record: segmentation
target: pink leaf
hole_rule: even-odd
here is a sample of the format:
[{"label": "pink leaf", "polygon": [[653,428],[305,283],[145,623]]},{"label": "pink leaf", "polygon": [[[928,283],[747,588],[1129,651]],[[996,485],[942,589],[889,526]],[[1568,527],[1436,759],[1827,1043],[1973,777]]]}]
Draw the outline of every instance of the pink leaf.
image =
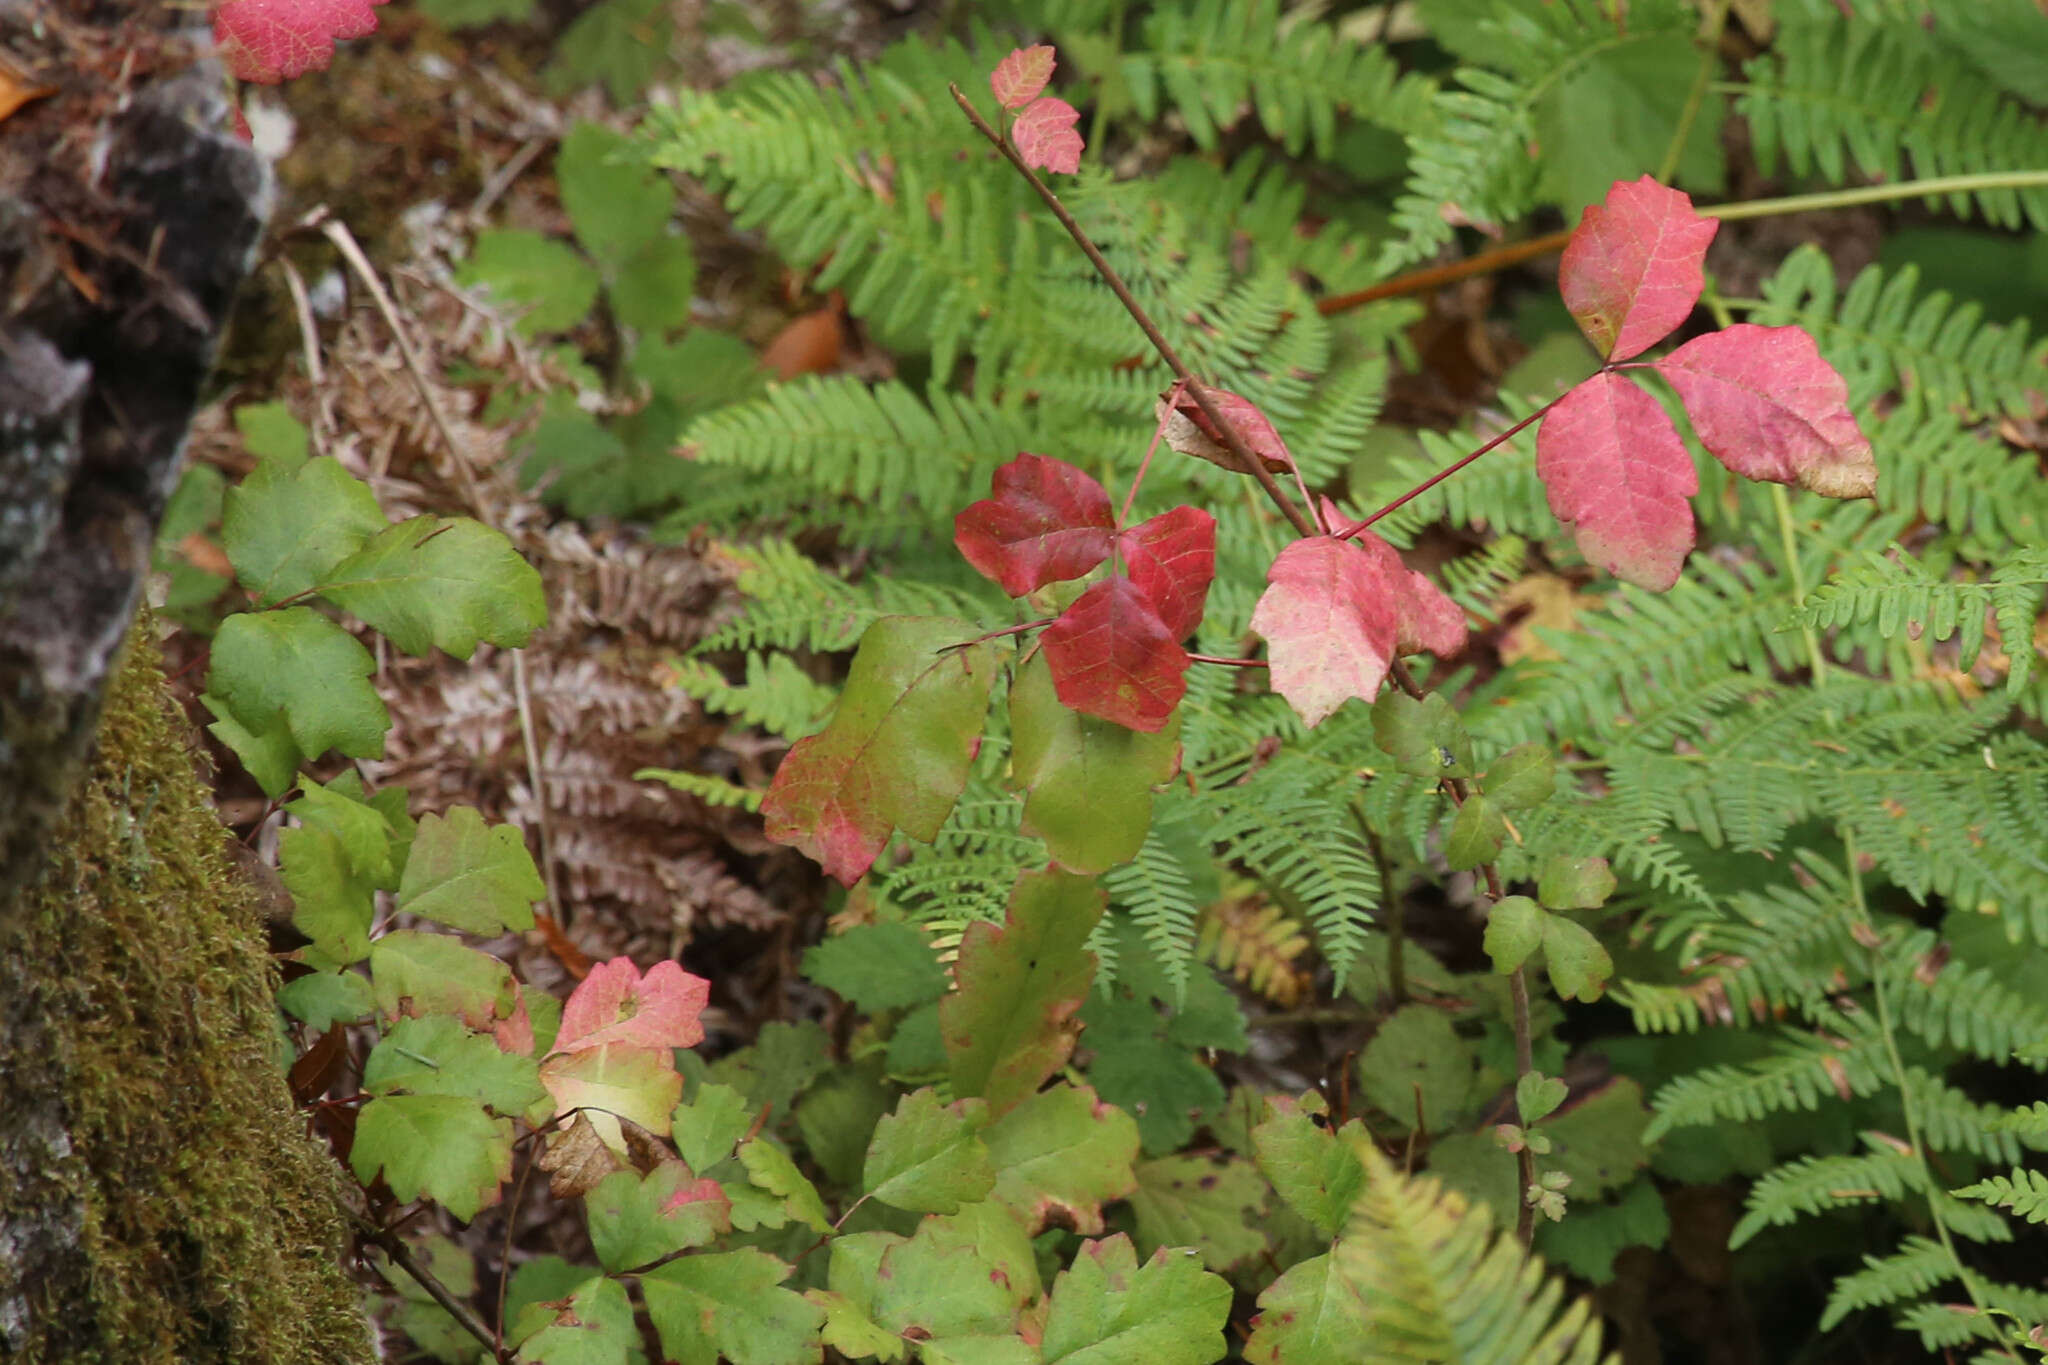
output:
[{"label": "pink leaf", "polygon": [[554,1047],[556,1052],[573,1052],[613,1044],[659,1049],[690,1047],[703,1040],[704,1031],[699,1017],[708,1001],[709,982],[686,972],[674,960],[659,962],[643,976],[630,958],[622,956],[594,967],[566,1002]]},{"label": "pink leaf", "polygon": [[1550,509],[1574,534],[1581,552],[1591,561],[1631,583],[1661,591],[1672,585],[1695,538],[1689,498],[1697,489],[1697,474],[1672,422],[1653,397],[1628,380],[1613,373],[1599,373],[1572,390],[1544,418],[1537,436],[1537,472],[1546,486]]},{"label": "pink leaf", "polygon": [[1358,533],[1354,540],[1370,555],[1378,581],[1373,593],[1391,602],[1395,629],[1395,651],[1403,655],[1426,651],[1444,659],[1462,652],[1468,633],[1463,612],[1425,574],[1407,569],[1393,547],[1368,530]]},{"label": "pink leaf", "polygon": [[1043,97],[1034,101],[1020,113],[1011,129],[1011,140],[1025,165],[1063,173],[1077,172],[1084,143],[1075,127],[1079,114],[1072,106],[1054,97]]},{"label": "pink leaf", "polygon": [[1216,524],[1211,514],[1184,504],[1121,533],[1117,543],[1131,580],[1150,603],[1174,640],[1184,640],[1200,624],[1207,593],[1214,576]]},{"label": "pink leaf", "polygon": [[1697,215],[1687,194],[1661,186],[1647,175],[1634,183],[1616,181],[1602,204],[1588,206],[1563,255],[1559,286],[1567,307],[1603,357],[1617,362],[1635,356],[1681,325],[1702,293],[1704,255],[1718,228],[1718,220]]},{"label": "pink leaf", "polygon": [[1872,449],[1848,408],[1846,381],[1819,354],[1813,339],[1801,328],[1739,324],[1686,343],[1656,365],[1677,390],[1702,444],[1732,471],[1747,478],[1802,486],[1825,496],[1847,498],[1873,494],[1877,475]]},{"label": "pink leaf", "polygon": [[1021,108],[1041,93],[1054,72],[1056,61],[1054,48],[1047,45],[1036,45],[1031,47],[1014,49],[998,63],[990,78],[991,89],[999,104],[1010,109]]},{"label": "pink leaf", "polygon": [[1072,465],[1053,458],[1024,453],[996,470],[992,482],[993,497],[974,503],[955,517],[955,543],[968,562],[1014,597],[1021,597],[1051,582],[1084,576],[1109,556],[1115,520],[1108,495],[1096,480]]},{"label": "pink leaf", "polygon": [[1144,592],[1127,577],[1117,576],[1091,586],[1040,636],[1059,701],[1073,710],[1145,732],[1159,732],[1186,690],[1184,673],[1190,661]]},{"label": "pink leaf", "polygon": [[502,1052],[517,1056],[531,1056],[536,1042],[531,1019],[523,992],[518,998],[512,1013],[508,1018],[495,1022],[493,1026],[494,1043]]},{"label": "pink leaf", "polygon": [[214,39],[234,76],[244,81],[271,84],[329,66],[335,41],[364,36],[376,30],[377,22],[372,6],[385,0],[226,0],[214,12]]},{"label": "pink leaf", "polygon": [[729,1227],[730,1200],[720,1183],[716,1179],[700,1178],[688,1183],[680,1184],[660,1205],[659,1211],[663,1216],[673,1215],[676,1211],[697,1203],[711,1203],[724,1206],[724,1211],[714,1219]]},{"label": "pink leaf", "polygon": [[1329,536],[1298,539],[1281,551],[1268,571],[1267,584],[1250,621],[1250,628],[1267,640],[1271,683],[1309,727],[1318,724],[1350,698],[1373,699],[1385,679],[1396,651],[1397,621],[1393,603],[1384,591],[1386,575],[1373,554],[1360,545]]},{"label": "pink leaf", "polygon": [[[1219,431],[1191,396],[1176,389],[1157,404],[1167,445],[1179,453],[1192,455],[1234,472],[1244,472]],[[1285,473],[1294,469],[1294,460],[1277,431],[1254,403],[1238,394],[1210,386],[1205,391],[1212,404],[1237,433],[1245,446],[1260,458],[1270,473]]]}]

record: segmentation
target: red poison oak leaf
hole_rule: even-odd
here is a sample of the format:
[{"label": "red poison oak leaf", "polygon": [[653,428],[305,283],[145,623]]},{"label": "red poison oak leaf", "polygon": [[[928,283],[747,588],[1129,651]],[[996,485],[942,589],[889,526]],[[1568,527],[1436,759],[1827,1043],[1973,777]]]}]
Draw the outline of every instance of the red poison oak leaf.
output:
[{"label": "red poison oak leaf", "polygon": [[1740,324],[1691,340],[1657,363],[1656,368],[1673,384],[1703,445],[1732,471],[1747,478],[1801,486],[1830,497],[1862,497],[1874,492],[1877,474],[1872,449],[1848,408],[1846,380],[1820,357],[1813,339],[1801,328]]},{"label": "red poison oak leaf", "polygon": [[865,873],[897,828],[923,841],[934,838],[964,786],[981,733],[997,661],[997,649],[989,642],[961,645],[975,633],[965,622],[950,619],[896,616],[877,620],[863,636],[837,709],[824,732],[799,741],[783,759],[761,807],[768,838],[799,848],[848,886]]},{"label": "red poison oak leaf", "polygon": [[1267,641],[1272,686],[1309,726],[1315,726],[1353,696],[1369,700],[1376,695],[1395,656],[1396,612],[1372,553],[1349,541],[1326,536],[1299,539],[1282,550],[1269,569],[1267,584],[1250,621],[1250,628]]},{"label": "red poison oak leaf", "polygon": [[1544,418],[1537,437],[1537,472],[1545,485],[1551,510],[1572,532],[1587,559],[1628,582],[1662,592],[1674,583],[1695,538],[1689,497],[1697,491],[1697,474],[1673,423],[1653,397],[1623,376],[1603,371],[1569,392]]},{"label": "red poison oak leaf", "polygon": [[214,12],[214,38],[234,77],[244,81],[272,84],[329,66],[335,41],[366,36],[378,27],[373,7],[385,0],[225,0]]},{"label": "red poison oak leaf", "polygon": [[1034,101],[1019,114],[1011,130],[1012,142],[1021,159],[1028,166],[1069,174],[1078,172],[1083,141],[1075,126],[1078,121],[1078,111],[1062,100],[1052,97],[1043,97]]},{"label": "red poison oak leaf", "polygon": [[1022,108],[1041,93],[1054,72],[1056,62],[1055,49],[1047,45],[1036,45],[1031,47],[1014,49],[998,63],[990,78],[991,90],[1000,105],[1013,109]]},{"label": "red poison oak leaf", "polygon": [[1703,291],[1703,260],[1719,221],[1696,214],[1686,193],[1666,188],[1647,176],[1635,182],[1615,182],[1602,204],[1588,206],[1564,251],[1559,284],[1565,304],[1604,359],[1627,360],[1663,338],[1685,320]]},{"label": "red poison oak leaf", "polygon": [[[1192,397],[1177,387],[1156,404],[1167,446],[1180,453],[1195,456],[1233,472],[1244,472],[1222,436]],[[1238,394],[1210,386],[1205,392],[1221,416],[1233,427],[1248,449],[1257,454],[1270,473],[1284,473],[1294,470],[1294,460],[1277,431],[1255,404]]]},{"label": "red poison oak leaf", "polygon": [[1114,528],[1110,499],[1100,483],[1070,463],[1025,452],[995,471],[992,482],[993,497],[972,504],[955,518],[955,544],[971,565],[1018,598],[1050,583],[1084,576],[1109,556]]},{"label": "red poison oak leaf", "polygon": [[1392,599],[1395,616],[1395,648],[1399,655],[1428,652],[1442,659],[1461,653],[1468,635],[1463,611],[1423,573],[1407,569],[1394,548],[1367,530],[1355,538],[1374,558],[1383,583],[1382,591]]},{"label": "red poison oak leaf", "polygon": [[1185,504],[1154,517],[1118,536],[1118,546],[1130,579],[1150,603],[1174,640],[1184,640],[1200,623],[1215,568],[1216,521],[1209,513]]},{"label": "red poison oak leaf", "polygon": [[708,1002],[709,981],[684,971],[675,961],[660,961],[643,976],[630,958],[622,956],[594,967],[566,1001],[554,1047],[557,1052],[573,1052],[615,1043],[658,1049],[688,1048],[704,1040],[704,1030],[699,1017]]},{"label": "red poison oak leaf", "polygon": [[1042,633],[1041,640],[1059,701],[1073,710],[1147,733],[1159,732],[1186,690],[1185,671],[1190,661],[1146,593],[1129,578],[1119,575],[1093,585]]}]

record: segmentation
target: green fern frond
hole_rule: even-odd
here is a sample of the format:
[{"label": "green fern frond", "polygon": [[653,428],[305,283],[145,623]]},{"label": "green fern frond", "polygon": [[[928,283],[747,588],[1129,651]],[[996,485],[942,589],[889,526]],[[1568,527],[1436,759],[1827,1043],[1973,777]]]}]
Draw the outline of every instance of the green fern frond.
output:
[{"label": "green fern frond", "polygon": [[1368,1140],[1350,1144],[1367,1172],[1348,1227],[1332,1252],[1336,1271],[1353,1287],[1368,1319],[1363,1331],[1346,1342],[1347,1357],[1368,1365],[1454,1361],[1472,1365],[1591,1365],[1601,1359],[1600,1318],[1582,1297],[1563,1309],[1565,1286],[1491,1220],[1468,1208],[1465,1199],[1427,1176],[1404,1176]]},{"label": "green fern frond", "polygon": [[1755,1121],[1768,1114],[1790,1110],[1813,1111],[1852,1096],[1870,1094],[1883,1086],[1885,1058],[1881,1040],[1868,1035],[1843,1043],[1810,1035],[1786,1034],[1771,1057],[1745,1064],[1707,1068],[1665,1083],[1653,1100],[1654,1115],[1644,1137],[1650,1143],[1673,1128],[1711,1124],[1718,1120]]},{"label": "green fern frond", "polygon": [[745,787],[714,775],[661,768],[643,768],[633,774],[635,781],[658,781],[674,789],[694,796],[713,806],[735,807],[757,813],[766,794],[766,790]]},{"label": "green fern frond", "polygon": [[939,935],[956,935],[976,921],[1001,922],[1016,881],[1025,872],[1045,865],[1043,841],[1021,832],[1023,798],[978,775],[971,780],[930,846],[902,838],[893,846],[907,854],[899,861],[887,854],[877,862],[864,885],[878,904],[893,907],[905,918]]},{"label": "green fern frond", "polygon": [[1824,356],[1848,381],[1852,406],[1859,408],[1887,392],[1898,392],[1916,416],[1958,410],[1967,415],[2025,414],[2032,409],[2028,394],[2048,381],[2048,338],[2030,339],[2024,319],[2008,324],[1984,323],[1979,303],[1955,300],[1942,291],[1920,292],[1918,267],[1909,264],[1891,272],[1875,264],[1860,271],[1845,291],[1838,288],[1834,263],[1820,247],[1808,243],[1794,250],[1763,285],[1761,303],[1751,311],[1748,320],[1765,325],[1799,325],[1815,338]]},{"label": "green fern frond", "polygon": [[1179,853],[1163,835],[1163,827],[1173,823],[1164,812],[1155,812],[1154,822],[1136,857],[1104,874],[1103,883],[1113,903],[1126,909],[1141,929],[1155,959],[1165,973],[1178,1002],[1184,992],[1190,964],[1195,959],[1195,943],[1201,907],[1195,899],[1193,883]]},{"label": "green fern frond", "polygon": [[2048,549],[2022,549],[1997,567],[1989,582],[1958,582],[1935,578],[1914,557],[1895,547],[1894,557],[1868,556],[1814,591],[1794,612],[1790,622],[1823,629],[1847,625],[1874,624],[1878,635],[1887,640],[1910,628],[1939,642],[1956,637],[1959,669],[1972,668],[1983,646],[1987,614],[1996,620],[2002,638],[2012,643],[2008,690],[2017,691],[2031,673],[2033,623],[2040,610],[2043,586],[2048,584]]},{"label": "green fern frond", "polygon": [[975,583],[959,589],[928,577],[881,575],[851,581],[811,560],[787,540],[769,538],[746,544],[727,543],[716,546],[711,557],[729,565],[745,605],[692,648],[699,656],[729,650],[788,649],[835,651],[852,648],[869,625],[884,615],[941,615],[976,620],[1001,613],[1007,606],[992,589]]},{"label": "green fern frond", "polygon": [[2008,1210],[2031,1223],[2048,1223],[2048,1176],[2038,1171],[2015,1167],[2009,1176],[1992,1175],[1974,1184],[1952,1191],[1958,1197],[1979,1200],[1995,1207]]},{"label": "green fern frond", "polygon": [[1280,0],[1198,0],[1154,8],[1143,25],[1141,43],[1122,58],[1121,72],[1142,117],[1153,120],[1169,100],[1198,146],[1211,151],[1247,109],[1256,114],[1267,133],[1295,155],[1310,145],[1325,159],[1335,152],[1339,115],[1367,119],[1400,132],[1424,125],[1433,85],[1421,76],[1403,75],[1385,50],[1340,38],[1333,24],[1312,19],[1284,20]]},{"label": "green fern frond", "polygon": [[1852,1313],[1923,1298],[1938,1285],[1956,1277],[1956,1261],[1949,1251],[1931,1238],[1911,1235],[1902,1242],[1900,1249],[1884,1257],[1865,1256],[1862,1270],[1836,1278],[1819,1325],[1821,1332],[1829,1331]]},{"label": "green fern frond", "polygon": [[807,675],[787,653],[746,653],[744,682],[730,684],[722,673],[701,659],[680,659],[671,664],[671,684],[712,712],[730,716],[782,738],[797,739],[814,731],[832,707],[837,691]]},{"label": "green fern frond", "polygon": [[[1969,67],[1932,44],[1917,22],[1846,17],[1828,0],[1807,0],[1783,15],[1778,35],[1768,52],[1748,63],[1736,108],[1748,118],[1757,154],[1767,174],[1783,163],[1799,176],[1815,175],[1839,185],[1854,172],[1877,180],[1896,181],[2048,164],[2048,129]],[[1947,195],[1948,208],[1959,215],[1976,211],[1996,226],[2048,228],[2048,191],[2003,188]]]},{"label": "green fern frond", "polygon": [[[1993,1062],[2003,1061],[2048,1029],[2048,1008],[2033,994],[2011,988],[1991,968],[1953,961],[1941,965],[1936,959],[1937,937],[1930,931],[1917,931],[1886,947],[1886,969],[1892,979],[1888,989],[1901,1026],[1937,1046],[1951,1048]],[[2048,1139],[2048,1110],[2043,1110],[2040,1136]]]},{"label": "green fern frond", "polygon": [[1926,1169],[1916,1156],[1866,1136],[1870,1151],[1862,1155],[1801,1158],[1766,1173],[1750,1189],[1746,1212],[1729,1237],[1730,1248],[1739,1248],[1767,1227],[1788,1225],[1803,1217],[1834,1209],[1886,1202],[1895,1203],[1927,1189]]}]

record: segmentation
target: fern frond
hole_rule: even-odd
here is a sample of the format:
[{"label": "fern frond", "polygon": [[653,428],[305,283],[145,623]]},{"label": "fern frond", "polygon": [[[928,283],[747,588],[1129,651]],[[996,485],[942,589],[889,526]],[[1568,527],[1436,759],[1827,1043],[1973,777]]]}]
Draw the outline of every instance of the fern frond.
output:
[{"label": "fern frond", "polygon": [[1127,910],[1140,927],[1155,959],[1166,975],[1178,1002],[1184,992],[1190,963],[1195,957],[1196,926],[1202,910],[1194,898],[1194,885],[1178,853],[1162,835],[1162,826],[1171,822],[1155,812],[1154,823],[1136,857],[1104,874],[1103,883],[1113,902]]},{"label": "fern frond", "polygon": [[[1930,931],[1917,931],[1886,947],[1888,990],[1901,1026],[1932,1043],[1999,1063],[2014,1055],[2025,1043],[2048,1033],[2048,1009],[2035,995],[2012,988],[1988,967],[1951,961],[1944,965],[1936,964],[1936,936]],[[2048,1111],[2044,1111],[2041,1136],[2048,1139]]]},{"label": "fern frond", "polygon": [[781,738],[796,739],[813,732],[823,720],[836,698],[836,690],[809,677],[787,653],[746,653],[744,682],[730,684],[722,673],[701,659],[679,659],[670,664],[670,682],[710,711],[735,717],[746,724],[760,727]]},{"label": "fern frond", "polygon": [[1958,1197],[1979,1200],[1995,1207],[2008,1210],[2031,1223],[2048,1223],[2048,1176],[2038,1171],[2015,1167],[2009,1176],[1992,1175],[1974,1184],[1952,1191]]},{"label": "fern frond", "polygon": [[807,557],[786,539],[764,539],[748,544],[725,543],[714,547],[713,556],[729,565],[745,605],[695,646],[692,652],[701,655],[730,650],[791,649],[834,651],[852,648],[866,628],[882,615],[952,615],[971,620],[1000,615],[1006,606],[983,584],[959,588],[913,576],[877,575],[851,582]]},{"label": "fern frond", "polygon": [[2030,339],[2024,319],[2010,324],[1984,323],[1978,303],[1955,301],[1942,291],[1920,292],[1918,267],[1909,264],[1891,272],[1875,264],[1860,271],[1846,290],[1839,290],[1833,261],[1818,247],[1808,243],[1794,250],[1763,285],[1761,303],[1748,315],[1751,321],[1767,325],[1799,325],[1815,338],[1824,356],[1848,381],[1851,405],[1860,408],[1887,392],[1898,392],[1916,417],[1956,410],[1967,416],[2024,415],[2032,409],[2029,394],[2048,382],[2048,338]]},{"label": "fern frond", "polygon": [[1935,1240],[1921,1236],[1910,1236],[1902,1242],[1900,1249],[1884,1257],[1865,1256],[1862,1270],[1836,1278],[1818,1327],[1826,1333],[1855,1311],[1892,1305],[1925,1297],[1934,1287],[1956,1277],[1955,1258]]},{"label": "fern frond", "polygon": [[[1946,54],[1912,21],[1846,17],[1830,3],[1813,0],[1784,15],[1770,51],[1745,65],[1746,84],[1736,104],[1749,121],[1757,154],[1768,175],[1783,161],[1798,176],[1816,175],[1838,185],[1852,172],[1883,181],[1990,172],[2012,167],[2048,165],[2048,131],[2017,102],[2008,99],[1963,62]],[[2048,191],[2002,188],[1947,195],[1948,208],[1959,215],[1975,211],[1996,226],[2048,228]]]},{"label": "fern frond", "polygon": [[1884,1084],[1882,1040],[1867,1035],[1846,1043],[1810,1035],[1787,1034],[1771,1057],[1745,1064],[1707,1068],[1665,1083],[1653,1100],[1654,1115],[1644,1137],[1650,1143],[1672,1128],[1710,1124],[1723,1119],[1748,1123],[1785,1110],[1815,1111],[1824,1104],[1872,1093]]},{"label": "fern frond", "polygon": [[1838,1208],[1903,1200],[1908,1194],[1927,1190],[1926,1169],[1915,1155],[1865,1137],[1872,1150],[1862,1155],[1801,1158],[1768,1172],[1753,1184],[1747,1200],[1747,1211],[1729,1236],[1730,1248],[1739,1248],[1766,1227],[1788,1225],[1799,1218]]},{"label": "fern frond", "polygon": [[1293,1008],[1310,986],[1309,976],[1297,962],[1310,943],[1300,922],[1285,913],[1283,908],[1256,895],[1229,896],[1204,911],[1197,932],[1196,951],[1199,959],[1231,972],[1236,979],[1281,1008]]},{"label": "fern frond", "polygon": [[1351,1142],[1367,1174],[1346,1230],[1331,1253],[1336,1268],[1366,1307],[1367,1325],[1346,1347],[1362,1365],[1455,1361],[1476,1365],[1589,1365],[1600,1360],[1600,1317],[1582,1297],[1563,1309],[1565,1285],[1494,1223],[1428,1176],[1405,1176],[1367,1140]]},{"label": "fern frond", "polygon": [[1331,23],[1310,19],[1285,21],[1280,0],[1200,0],[1155,8],[1144,22],[1140,44],[1124,55],[1120,68],[1141,116],[1152,120],[1169,100],[1198,146],[1211,151],[1247,109],[1256,114],[1267,133],[1295,155],[1311,144],[1319,157],[1334,154],[1339,115],[1368,119],[1401,132],[1424,123],[1433,85],[1421,76],[1403,75],[1384,49],[1342,39]]},{"label": "fern frond", "polygon": [[1996,620],[2001,637],[2011,645],[2008,690],[2018,691],[2031,672],[2033,623],[2040,610],[2043,586],[2048,584],[2048,549],[2022,549],[1998,566],[1989,582],[1957,582],[1934,577],[1912,556],[1896,548],[1894,556],[1868,556],[1816,590],[1794,612],[1790,622],[1820,628],[1873,624],[1879,636],[1888,640],[1907,629],[1923,632],[1937,642],[1956,637],[1959,669],[1973,668],[1984,642],[1987,615]]},{"label": "fern frond", "polygon": [[736,807],[757,813],[766,794],[766,790],[745,787],[714,775],[661,768],[643,768],[633,774],[635,780],[660,782],[674,789],[694,796],[710,805]]}]

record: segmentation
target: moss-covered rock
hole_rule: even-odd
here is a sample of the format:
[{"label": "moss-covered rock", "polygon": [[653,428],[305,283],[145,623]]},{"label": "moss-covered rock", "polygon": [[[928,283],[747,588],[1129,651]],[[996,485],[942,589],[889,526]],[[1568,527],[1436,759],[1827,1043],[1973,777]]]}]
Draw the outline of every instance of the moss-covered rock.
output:
[{"label": "moss-covered rock", "polygon": [[30,1361],[349,1362],[374,1359],[358,1292],[341,1265],[345,1230],[333,1199],[340,1173],[295,1119],[279,1064],[273,968],[252,897],[230,870],[221,829],[165,691],[155,644],[139,627],[106,704],[94,761],[51,839],[42,876],[12,907],[0,907],[0,1354]]}]

